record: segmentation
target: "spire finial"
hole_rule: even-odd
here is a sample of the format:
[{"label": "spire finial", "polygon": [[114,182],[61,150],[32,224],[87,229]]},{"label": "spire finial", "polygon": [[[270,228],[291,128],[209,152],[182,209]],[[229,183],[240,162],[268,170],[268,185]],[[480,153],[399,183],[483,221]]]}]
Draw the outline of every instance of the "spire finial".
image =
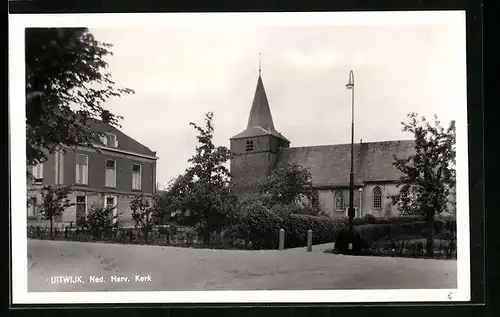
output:
[{"label": "spire finial", "polygon": [[261,74],[261,64],[262,54],[263,53],[259,52],[259,77]]}]

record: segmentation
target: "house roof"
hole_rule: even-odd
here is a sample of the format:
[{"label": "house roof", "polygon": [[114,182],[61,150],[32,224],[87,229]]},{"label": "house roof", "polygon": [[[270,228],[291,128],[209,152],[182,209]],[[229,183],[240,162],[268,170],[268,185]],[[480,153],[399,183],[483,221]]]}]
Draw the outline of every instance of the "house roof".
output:
[{"label": "house roof", "polygon": [[258,136],[268,135],[272,135],[290,142],[276,130],[275,131],[273,120],[268,101],[261,75],[259,74],[252,104],[248,120],[247,127],[245,130],[234,136],[230,139],[235,139]]},{"label": "house roof", "polygon": [[156,152],[153,151],[144,145],[127,135],[117,128],[109,124],[97,120],[92,124],[95,132],[99,132],[110,133],[115,134],[118,141],[118,145],[117,149],[138,154],[149,156],[156,156]]},{"label": "house roof", "polygon": [[[299,164],[310,171],[312,178],[313,185],[318,186],[349,186],[350,162],[350,144],[337,144],[333,145],[302,147],[282,148],[279,154],[277,163],[285,161]],[[378,181],[395,181],[399,179],[401,174],[392,164],[394,160],[393,155],[395,155],[399,158],[407,157],[414,152],[414,140],[398,140],[392,141],[361,143],[354,144],[354,178],[355,184],[362,184],[363,182]]]}]

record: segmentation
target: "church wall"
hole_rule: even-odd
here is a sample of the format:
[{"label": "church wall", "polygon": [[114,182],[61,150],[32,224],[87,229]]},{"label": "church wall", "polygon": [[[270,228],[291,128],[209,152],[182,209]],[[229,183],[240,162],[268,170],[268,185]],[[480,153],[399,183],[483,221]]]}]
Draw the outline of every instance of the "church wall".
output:
[{"label": "church wall", "polygon": [[[363,216],[367,214],[371,214],[377,217],[381,217],[398,216],[397,207],[392,205],[392,201],[390,198],[390,196],[397,194],[399,190],[395,183],[378,183],[370,184],[363,186],[363,192],[361,213]],[[382,194],[382,209],[373,209],[373,191],[377,186],[381,188]]]},{"label": "church wall", "polygon": [[[346,210],[349,206],[349,188],[343,188],[339,189],[317,189],[320,201],[320,205],[323,211],[329,215],[335,217],[341,217],[346,216]],[[344,199],[344,210],[336,210],[335,201],[335,194],[338,190],[342,191]],[[359,209],[360,203],[360,196],[359,192],[357,188],[355,188],[353,198],[354,196],[353,206]],[[360,215],[357,213],[356,217]]]},{"label": "church wall", "polygon": [[[369,214],[379,217],[390,217],[399,215],[397,208],[397,206],[393,205],[390,196],[396,195],[399,191],[399,189],[395,183],[381,183],[377,184],[368,184],[363,187],[362,209],[361,211],[362,215]],[[373,209],[373,191],[376,186],[380,187],[382,191],[382,209]],[[449,211],[441,214],[447,216],[450,215],[456,215],[456,207],[453,203],[455,199],[453,195],[450,195],[449,198],[450,201],[447,205]]]}]

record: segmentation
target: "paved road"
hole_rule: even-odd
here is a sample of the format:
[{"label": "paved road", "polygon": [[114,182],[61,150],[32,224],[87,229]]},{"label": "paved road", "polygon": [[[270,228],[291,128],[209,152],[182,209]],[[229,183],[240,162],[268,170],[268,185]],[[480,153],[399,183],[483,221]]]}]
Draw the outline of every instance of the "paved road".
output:
[{"label": "paved road", "polygon": [[[133,290],[137,291],[200,290],[286,290],[307,289],[311,290],[330,289],[397,289],[456,288],[456,260],[433,260],[398,258],[348,256],[328,254],[321,252],[326,246],[314,246],[314,252],[307,252],[302,248],[280,251],[241,251],[179,248],[174,247],[124,245],[34,240],[28,240],[28,292],[52,291],[120,291]],[[82,283],[51,283],[58,276],[81,276]],[[102,279],[103,283],[91,283],[91,276]],[[120,282],[116,277],[123,278]]]}]

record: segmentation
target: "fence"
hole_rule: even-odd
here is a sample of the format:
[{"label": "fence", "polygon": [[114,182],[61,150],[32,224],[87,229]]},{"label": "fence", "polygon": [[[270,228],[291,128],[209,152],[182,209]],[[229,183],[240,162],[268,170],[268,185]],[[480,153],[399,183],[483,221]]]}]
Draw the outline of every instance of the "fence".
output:
[{"label": "fence", "polygon": [[[28,238],[37,239],[45,239],[71,241],[134,244],[206,248],[225,249],[253,249],[252,242],[247,239],[232,235],[229,231],[226,235],[218,234],[212,234],[209,244],[205,244],[194,228],[162,226],[156,228],[151,232],[146,233],[139,229],[133,228],[121,228],[96,231],[76,229],[68,227],[62,228],[55,227],[51,236],[49,227],[28,226]],[[411,235],[407,232],[399,235],[386,235],[381,239],[368,243],[368,248],[362,251],[362,254],[377,256],[410,257],[427,258],[425,247],[426,242],[422,235]],[[434,238],[434,259],[457,259],[456,236],[452,226],[451,231],[442,231]],[[287,233],[284,229],[282,233],[276,232],[276,240],[279,244],[271,248],[284,250],[287,239]],[[316,232],[308,230],[306,236],[307,245],[312,247]]]},{"label": "fence", "polygon": [[202,239],[193,228],[185,227],[177,227],[173,229],[166,227],[159,227],[150,232],[145,232],[136,228],[103,229],[98,231],[88,230],[84,230],[76,228],[53,228],[52,235],[50,233],[50,228],[37,226],[27,226],[27,237],[33,239],[70,241],[93,242],[132,244],[189,247],[203,247],[233,249],[245,249],[249,248],[242,239],[225,239],[219,234],[213,234],[208,245],[204,244]]},{"label": "fence", "polygon": [[[370,255],[383,256],[405,257],[420,258],[427,258],[426,247],[426,242],[424,239],[408,240],[401,239],[403,240],[390,241],[379,244],[375,243],[370,250]],[[457,259],[457,245],[455,239],[449,240],[438,239],[434,240],[433,247],[434,250],[432,259]]]}]

